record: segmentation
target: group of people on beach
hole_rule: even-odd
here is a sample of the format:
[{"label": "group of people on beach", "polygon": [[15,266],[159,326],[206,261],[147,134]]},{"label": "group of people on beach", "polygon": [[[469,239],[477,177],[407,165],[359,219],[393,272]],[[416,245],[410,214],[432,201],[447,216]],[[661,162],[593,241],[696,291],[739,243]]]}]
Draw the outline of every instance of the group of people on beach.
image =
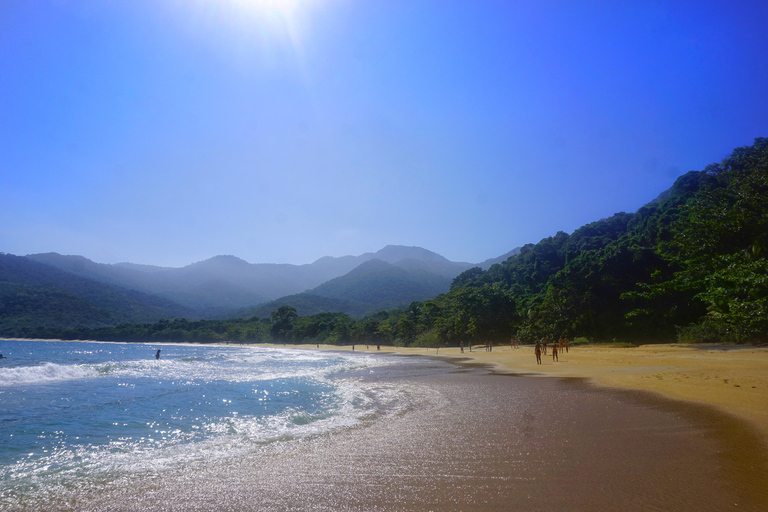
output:
[{"label": "group of people on beach", "polygon": [[[559,362],[559,354],[562,354],[564,349],[566,353],[569,352],[570,342],[569,338],[560,337],[557,341],[549,342],[545,336],[539,341],[537,341],[534,348],[537,364],[542,364],[541,355],[547,355],[548,347],[551,348],[553,362]],[[514,337],[510,339],[510,348],[514,349],[518,348],[518,340]],[[489,341],[485,343],[485,351],[488,352],[492,351],[492,343]],[[464,353],[465,345],[463,339],[460,342],[460,352]],[[471,342],[469,345],[471,352]]]},{"label": "group of people on beach", "polygon": [[[561,338],[557,342],[551,343],[553,362],[559,361],[558,353],[562,353],[563,349],[567,352],[569,351],[570,341],[568,338]],[[541,357],[542,353],[547,356],[547,347],[549,343],[546,336],[536,343],[534,351],[536,356],[537,364],[542,364]]]}]

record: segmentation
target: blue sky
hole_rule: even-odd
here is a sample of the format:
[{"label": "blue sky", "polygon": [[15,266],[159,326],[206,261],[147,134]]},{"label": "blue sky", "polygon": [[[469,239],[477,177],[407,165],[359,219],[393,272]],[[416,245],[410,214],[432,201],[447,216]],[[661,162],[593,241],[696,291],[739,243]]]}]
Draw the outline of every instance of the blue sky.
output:
[{"label": "blue sky", "polygon": [[309,263],[323,256],[358,255],[390,244],[422,246],[455,261],[480,262],[520,246],[647,203],[689,170],[700,170],[768,132],[768,1],[643,1],[207,0],[4,0],[0,12],[0,251],[20,255],[43,252],[83,255],[103,264],[124,261],[177,267],[225,253],[256,263]]}]

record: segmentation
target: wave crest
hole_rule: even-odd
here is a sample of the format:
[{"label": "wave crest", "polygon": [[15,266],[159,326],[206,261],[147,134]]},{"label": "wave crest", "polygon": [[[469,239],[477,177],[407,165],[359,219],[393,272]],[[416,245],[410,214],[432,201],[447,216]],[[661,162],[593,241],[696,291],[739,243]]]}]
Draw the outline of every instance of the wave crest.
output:
[{"label": "wave crest", "polygon": [[0,386],[8,386],[22,384],[41,383],[68,380],[78,380],[97,376],[98,374],[94,369],[86,366],[59,365],[54,363],[45,363],[45,365],[10,368],[0,370]]}]

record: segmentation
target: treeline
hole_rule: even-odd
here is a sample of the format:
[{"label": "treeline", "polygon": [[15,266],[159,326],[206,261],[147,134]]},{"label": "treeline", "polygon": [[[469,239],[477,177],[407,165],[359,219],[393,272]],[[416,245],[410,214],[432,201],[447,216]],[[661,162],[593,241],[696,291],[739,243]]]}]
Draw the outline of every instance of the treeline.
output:
[{"label": "treeline", "polygon": [[585,337],[598,341],[617,339],[624,341],[698,341],[763,342],[768,341],[768,138],[757,138],[752,146],[739,148],[720,163],[680,176],[671,189],[633,214],[621,213],[579,228],[570,235],[561,232],[538,243],[524,246],[519,254],[484,271],[475,267],[454,278],[449,292],[424,302],[413,302],[407,308],[385,311],[360,319],[330,312],[300,318],[291,306],[282,306],[265,318],[191,322],[181,320],[99,329],[40,332],[38,337],[81,338],[112,340],[151,340],[350,343],[359,342],[431,345],[491,341],[508,342],[511,336],[528,343],[543,337]]},{"label": "treeline", "polygon": [[155,341],[205,343],[225,341],[239,343],[306,343],[310,342],[339,345],[357,343],[397,343],[398,339],[386,326],[391,313],[381,312],[365,319],[355,320],[345,313],[322,313],[310,316],[300,317],[292,306],[281,306],[267,318],[216,320],[204,320],[190,321],[186,319],[163,320],[154,323],[136,324],[124,324],[113,327],[89,328],[85,327],[67,328],[28,328],[14,335],[27,338],[136,342]]}]

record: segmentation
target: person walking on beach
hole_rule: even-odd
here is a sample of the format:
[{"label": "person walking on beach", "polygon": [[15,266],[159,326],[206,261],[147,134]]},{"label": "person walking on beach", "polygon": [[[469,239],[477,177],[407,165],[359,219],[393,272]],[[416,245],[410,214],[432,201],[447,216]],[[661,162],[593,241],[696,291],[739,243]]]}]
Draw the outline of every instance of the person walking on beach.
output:
[{"label": "person walking on beach", "polygon": [[567,354],[569,352],[569,348],[570,342],[569,338],[565,338],[564,342],[566,351]]},{"label": "person walking on beach", "polygon": [[541,342],[543,349],[543,354],[546,355],[547,355],[547,342],[548,344],[546,337],[542,338]]},{"label": "person walking on beach", "polygon": [[536,355],[537,364],[542,364],[541,359],[541,346],[539,342],[537,342],[535,346],[535,357]]},{"label": "person walking on beach", "polygon": [[552,348],[553,362],[558,361],[559,363],[558,354],[558,345],[557,343],[553,343]]},{"label": "person walking on beach", "polygon": [[460,342],[460,352],[463,353],[464,353],[464,343],[462,339]]}]

